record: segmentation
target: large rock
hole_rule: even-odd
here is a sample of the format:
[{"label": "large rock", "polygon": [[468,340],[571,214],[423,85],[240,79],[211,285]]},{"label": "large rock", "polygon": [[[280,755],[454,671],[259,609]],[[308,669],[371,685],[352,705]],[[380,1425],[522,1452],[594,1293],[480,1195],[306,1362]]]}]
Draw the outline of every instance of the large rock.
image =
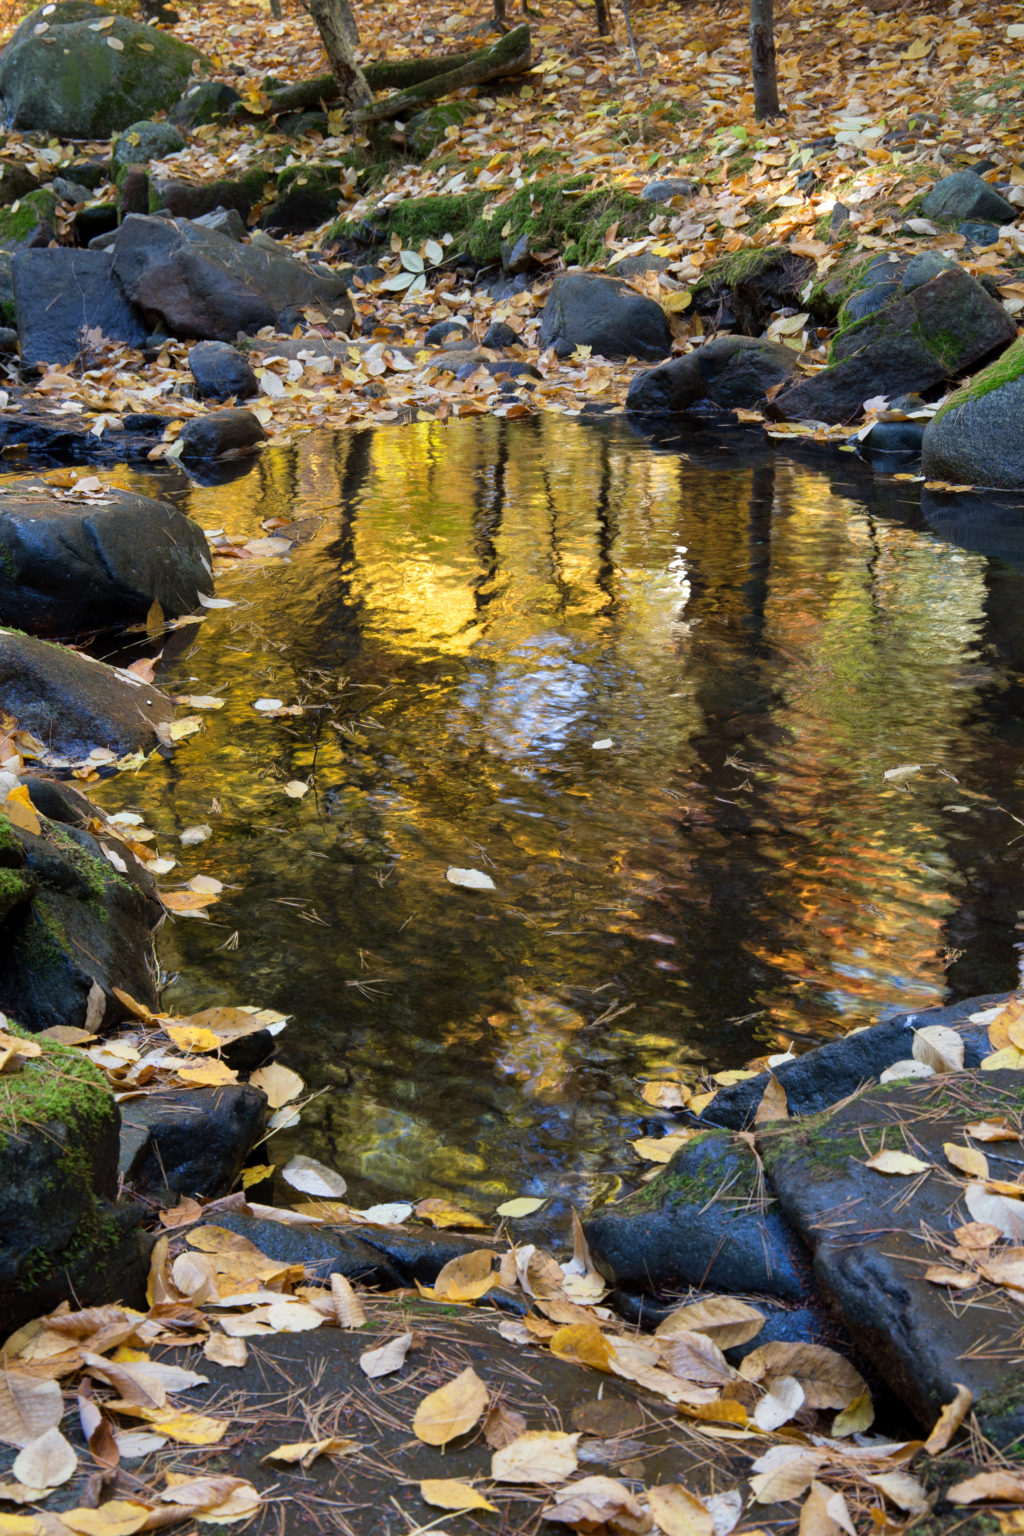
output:
[{"label": "large rock", "polygon": [[[44,793],[51,815],[36,806],[39,833],[0,822],[7,857],[20,848],[23,863],[11,867],[28,889],[3,920],[0,953],[0,1006],[33,1031],[58,1025],[98,1029],[123,1018],[126,1010],[115,994],[120,989],[150,1007],[157,1006],[153,939],[164,913],[152,878],[119,841],[89,834]],[[117,868],[108,856],[108,849],[119,863]]]},{"label": "large rock", "polygon": [[223,401],[229,398],[248,398],[258,393],[259,383],[247,360],[232,346],[226,342],[206,341],[198,343],[190,349],[188,356],[189,367],[194,379],[198,395],[202,398]]},{"label": "large rock", "polygon": [[623,359],[633,356],[643,360],[658,360],[667,356],[671,349],[671,334],[666,314],[655,301],[642,295],[621,280],[585,272],[571,272],[555,278],[541,319],[540,346],[542,350],[552,346],[561,355],[568,355],[579,345],[590,346],[594,354],[611,359]]},{"label": "large rock", "polygon": [[[995,1177],[1017,1176],[1024,1152],[1019,1133],[1024,1100],[1024,1074],[1013,1071],[956,1073],[869,1089],[824,1115],[765,1128],[757,1135],[757,1147],[784,1213],[814,1252],[814,1275],[868,1359],[926,1426],[931,1426],[962,1383],[972,1390],[982,1433],[1004,1447],[1024,1434],[1024,1397],[1019,1366],[1020,1292],[981,1279],[976,1266],[1000,1263],[1000,1247],[972,1253],[958,1246],[957,1229],[978,1217],[966,1203],[971,1182],[946,1157],[947,1145],[968,1148],[971,1122],[1000,1119],[1017,1128],[1016,1138],[983,1147]],[[867,1168],[867,1159],[881,1150],[910,1153],[926,1167],[911,1178]],[[932,1263],[976,1277],[973,1287],[961,1293],[925,1278]]]},{"label": "large rock", "polygon": [[12,274],[15,314],[23,364],[65,363],[74,359],[82,349],[84,334],[90,330],[133,347],[142,347],[148,332],[140,312],[130,303],[113,272],[111,255],[103,251],[49,247],[20,251],[13,256]]},{"label": "large rock", "polygon": [[950,379],[1008,345],[1017,336],[1014,321],[974,278],[958,268],[941,273],[836,336],[830,366],[810,377],[801,379],[782,390],[770,403],[769,414],[780,421],[810,419],[831,423],[851,421],[860,416],[865,400],[882,394],[890,397],[931,388]]},{"label": "large rock", "polygon": [[185,148],[186,141],[181,134],[172,124],[144,119],[128,126],[114,141],[111,154],[111,166],[114,172],[129,165],[145,165],[152,161],[175,153]]},{"label": "large rock", "polygon": [[243,408],[229,408],[191,419],[182,430],[179,440],[182,445],[181,458],[182,464],[193,465],[227,457],[237,457],[251,453],[267,438],[267,433],[254,413]]},{"label": "large rock", "polygon": [[1003,489],[1024,489],[1024,338],[1010,347],[996,362],[973,378],[943,405],[926,429],[922,447],[922,467],[927,478],[961,484]]},{"label": "large rock", "polygon": [[217,1198],[231,1191],[250,1152],[265,1133],[267,1095],[247,1083],[154,1094],[126,1102],[122,1116],[120,1172],[137,1195],[171,1205],[183,1196]]},{"label": "large rock", "polygon": [[722,336],[679,358],[637,375],[630,386],[626,404],[628,411],[643,414],[673,414],[685,411],[702,400],[723,409],[755,408],[763,404],[768,390],[790,379],[797,370],[795,353],[785,345],[741,336]]},{"label": "large rock", "polygon": [[29,408],[26,401],[19,410],[0,411],[0,449],[18,449],[20,464],[43,463],[65,466],[89,463],[113,464],[147,459],[161,436],[170,418],[157,415],[126,414],[121,428],[109,427],[101,435],[91,431],[90,426],[68,416]]},{"label": "large rock", "polygon": [[66,1300],[88,1305],[119,1297],[144,1306],[146,1244],[134,1229],[134,1217],[116,1208],[117,1184],[118,1111],[101,1073],[79,1052],[47,1040],[39,1057],[26,1059],[21,1071],[4,1075],[5,1114],[0,1159],[0,1328],[5,1334]]},{"label": "large rock", "polygon": [[0,708],[42,741],[50,752],[70,760],[82,759],[96,748],[109,748],[119,755],[153,750],[160,740],[160,727],[169,723],[175,713],[171,701],[157,689],[131,674],[60,646],[0,628]]},{"label": "large rock", "polygon": [[998,225],[1013,223],[1019,212],[1000,194],[973,171],[965,169],[943,178],[930,189],[922,203],[922,211],[926,217],[943,221],[980,220],[991,221]]},{"label": "large rock", "polygon": [[171,35],[82,0],[57,0],[56,4],[31,12],[20,24],[0,57],[0,102],[8,126],[21,130],[35,130],[64,139],[102,139],[175,103],[192,76],[194,64],[204,63],[203,55]]},{"label": "large rock", "polygon": [[751,1124],[772,1075],[785,1091],[789,1113],[795,1117],[817,1113],[854,1093],[859,1088],[875,1080],[891,1065],[912,1058],[915,1031],[940,1024],[957,1032],[964,1044],[964,1065],[975,1068],[992,1052],[985,1025],[971,1023],[971,1015],[1008,1000],[1005,994],[972,998],[957,1004],[914,1012],[898,1013],[870,1027],[829,1042],[775,1066],[771,1074],[764,1072],[719,1090],[701,1117],[701,1123],[743,1131]]},{"label": "large rock", "polygon": [[155,600],[168,618],[198,609],[201,595],[214,593],[207,541],[197,524],[171,505],[111,487],[100,497],[75,497],[73,491],[62,495],[45,483],[22,482],[0,489],[0,622],[40,635],[66,635],[104,629],[144,620]]},{"label": "large rock", "polygon": [[113,248],[113,267],[131,300],[152,320],[174,335],[182,338],[233,341],[239,332],[250,332],[275,323],[279,314],[292,306],[319,305],[346,313],[351,324],[352,310],[342,277],[318,271],[268,242],[241,245],[215,230],[187,221],[131,215],[122,224]]},{"label": "large rock", "polygon": [[772,1196],[763,1192],[758,1162],[747,1141],[723,1131],[710,1131],[682,1147],[650,1183],[614,1205],[599,1210],[585,1222],[586,1235],[597,1268],[617,1287],[633,1291],[674,1292],[689,1286],[741,1293],[754,1292],[789,1302],[809,1299],[808,1272],[802,1247],[779,1212]]},{"label": "large rock", "polygon": [[787,245],[747,249],[721,259],[710,267],[695,290],[696,310],[721,325],[733,324],[744,334],[759,337],[775,312],[786,307],[803,308],[803,291],[814,270],[814,260],[793,253]]}]

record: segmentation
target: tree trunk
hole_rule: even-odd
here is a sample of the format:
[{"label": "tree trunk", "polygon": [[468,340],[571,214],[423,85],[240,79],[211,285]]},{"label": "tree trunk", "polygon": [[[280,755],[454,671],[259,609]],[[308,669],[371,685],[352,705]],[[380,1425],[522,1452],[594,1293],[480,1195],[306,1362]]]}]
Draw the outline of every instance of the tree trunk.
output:
[{"label": "tree trunk", "polygon": [[773,0],[750,0],[750,41],[755,119],[760,120],[778,115],[780,110],[777,84],[774,33]]},{"label": "tree trunk", "polygon": [[599,36],[607,36],[611,33],[611,28],[609,23],[606,0],[595,0],[595,15],[597,30]]},{"label": "tree trunk", "polygon": [[348,112],[364,108],[371,102],[372,94],[355,57],[352,43],[345,25],[345,10],[349,7],[338,0],[308,0],[308,9],[322,39],[341,102]]},{"label": "tree trunk", "polygon": [[349,41],[353,48],[360,43],[358,26],[349,0],[336,0],[337,7],[340,14],[343,26]]},{"label": "tree trunk", "polygon": [[506,7],[505,0],[493,0],[493,18],[496,23],[500,25],[505,25],[506,21]]},{"label": "tree trunk", "polygon": [[356,123],[364,124],[396,117],[449,94],[454,90],[523,71],[529,67],[531,54],[529,25],[522,24],[488,47],[480,50],[460,67],[448,71],[407,90],[398,92],[360,108],[354,115]]}]

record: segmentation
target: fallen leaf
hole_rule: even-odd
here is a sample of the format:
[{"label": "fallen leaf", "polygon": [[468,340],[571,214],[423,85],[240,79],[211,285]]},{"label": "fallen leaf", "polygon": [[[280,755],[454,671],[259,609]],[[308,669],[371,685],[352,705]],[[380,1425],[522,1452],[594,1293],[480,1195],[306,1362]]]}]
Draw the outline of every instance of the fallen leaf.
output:
[{"label": "fallen leaf", "polygon": [[413,1211],[421,1220],[425,1220],[438,1229],[457,1227],[476,1229],[486,1229],[489,1224],[480,1217],[457,1206],[448,1200],[438,1197],[418,1201]]},{"label": "fallen leaf", "polygon": [[305,1471],[322,1455],[341,1455],[357,1448],[357,1441],[342,1437],[330,1437],[320,1440],[289,1443],[278,1447],[261,1458],[263,1462],[278,1461],[288,1464],[300,1464]]},{"label": "fallen leaf", "polygon": [[218,1332],[211,1334],[204,1346],[203,1353],[205,1358],[224,1367],[241,1367],[246,1363],[248,1356],[248,1348],[243,1338],[232,1338]]},{"label": "fallen leaf", "polygon": [[929,1498],[923,1486],[917,1478],[906,1472],[891,1472],[867,1476],[867,1481],[900,1509],[908,1514],[924,1514],[931,1508],[933,1500]]},{"label": "fallen leaf", "polygon": [[784,1087],[773,1074],[769,1074],[769,1080],[754,1116],[754,1124],[757,1125],[788,1118],[788,1105]]},{"label": "fallen leaf", "polygon": [[957,1270],[941,1265],[929,1265],[924,1272],[924,1278],[927,1282],[957,1290],[965,1290],[973,1288],[978,1282],[978,1275],[965,1271]]},{"label": "fallen leaf", "polygon": [[973,1183],[968,1186],[964,1199],[967,1208],[975,1222],[997,1227],[1002,1235],[1016,1242],[1024,1242],[1024,1201],[993,1193],[982,1183]]},{"label": "fallen leaf", "polygon": [[765,1316],[757,1308],[728,1296],[708,1298],[698,1303],[681,1306],[664,1318],[655,1331],[655,1336],[660,1338],[678,1333],[698,1332],[711,1339],[721,1350],[729,1349],[750,1341],[764,1328]]},{"label": "fallen leaf", "polygon": [[520,1437],[526,1431],[526,1420],[523,1415],[499,1402],[489,1406],[483,1420],[483,1433],[488,1446],[493,1450],[501,1449]]},{"label": "fallen leaf", "polygon": [[453,1479],[427,1479],[420,1482],[420,1493],[425,1502],[434,1507],[456,1511],[477,1509],[497,1513],[497,1508],[469,1484]]},{"label": "fallen leaf", "polygon": [[0,1442],[20,1448],[25,1448],[59,1423],[63,1413],[63,1402],[60,1389],[56,1382],[23,1376],[12,1370],[5,1370],[0,1376]]},{"label": "fallen leaf", "polygon": [[151,1513],[150,1507],[134,1501],[120,1500],[111,1500],[95,1509],[81,1507],[61,1512],[60,1520],[77,1536],[132,1536],[146,1525]]},{"label": "fallen leaf", "polygon": [[827,1458],[824,1452],[787,1445],[778,1445],[772,1447],[752,1464],[754,1475],[750,1480],[755,1502],[769,1504],[785,1502],[803,1496]]},{"label": "fallen leaf", "polygon": [[546,1201],[542,1198],[521,1196],[511,1199],[496,1208],[496,1213],[500,1216],[513,1219],[527,1216],[542,1208]]},{"label": "fallen leaf", "polygon": [[844,1496],[841,1492],[814,1481],[811,1486],[801,1512],[797,1536],[845,1536],[858,1536],[851,1520]]},{"label": "fallen leaf", "polygon": [[568,1362],[582,1364],[606,1372],[611,1369],[612,1351],[611,1345],[594,1321],[561,1327],[550,1338],[549,1347],[553,1355]]},{"label": "fallen leaf", "polygon": [[443,1447],[450,1441],[468,1432],[479,1420],[488,1405],[487,1388],[471,1367],[466,1367],[458,1376],[421,1400],[417,1408],[413,1423],[413,1431],[416,1437],[426,1444]]},{"label": "fallen leaf", "polygon": [[347,1278],[338,1272],[333,1272],[330,1278],[330,1297],[333,1317],[339,1328],[355,1330],[360,1329],[367,1323],[366,1312]]},{"label": "fallen leaf", "polygon": [[495,884],[491,877],[480,871],[472,869],[449,866],[446,872],[446,879],[450,884],[468,889],[479,890],[496,890]]},{"label": "fallen leaf", "polygon": [[498,1276],[494,1268],[494,1253],[486,1249],[479,1249],[459,1256],[447,1262],[439,1272],[433,1285],[432,1294],[435,1299],[453,1302],[467,1302],[480,1298],[498,1282]]},{"label": "fallen leaf", "polygon": [[945,1496],[950,1503],[962,1505],[972,1504],[980,1501],[1024,1503],[1024,1473],[1000,1469],[977,1474],[950,1487]]},{"label": "fallen leaf", "polygon": [[296,1154],[282,1169],[282,1176],[288,1184],[302,1192],[318,1198],[339,1198],[346,1193],[347,1185],[343,1177],[316,1160]]},{"label": "fallen leaf", "polygon": [[672,1080],[652,1081],[644,1082],[641,1091],[641,1095],[645,1102],[659,1108],[671,1109],[686,1106],[691,1096],[691,1091],[685,1084]]},{"label": "fallen leaf", "polygon": [[965,1133],[973,1139],[985,1142],[1016,1141],[1020,1139],[1019,1133],[1008,1125],[1005,1121],[988,1120],[969,1123],[964,1127]]},{"label": "fallen leaf", "polygon": [[767,1391],[755,1406],[752,1417],[757,1426],[765,1432],[772,1432],[791,1420],[805,1403],[805,1393],[800,1383],[793,1375],[771,1379],[767,1384]]},{"label": "fallen leaf", "polygon": [[702,1501],[678,1482],[653,1486],[646,1489],[648,1505],[657,1526],[664,1536],[714,1536],[714,1519]]},{"label": "fallen leaf", "polygon": [[593,1475],[579,1480],[558,1491],[554,1496],[554,1502],[541,1511],[541,1519],[550,1523],[562,1523],[581,1531],[590,1531],[596,1528],[607,1528],[613,1531],[642,1531],[648,1523],[643,1506],[625,1484],[607,1476]]},{"label": "fallen leaf", "polygon": [[909,1176],[928,1171],[931,1165],[908,1153],[884,1150],[864,1162],[865,1167],[886,1175]]},{"label": "fallen leaf", "polygon": [[367,1376],[374,1379],[393,1373],[403,1366],[407,1355],[414,1342],[414,1333],[406,1332],[393,1338],[382,1345],[360,1355],[359,1360],[360,1367]]},{"label": "fallen leaf", "polygon": [[914,1031],[912,1058],[931,1066],[938,1074],[962,1070],[964,1061],[964,1041],[957,1031],[945,1025],[933,1025]]},{"label": "fallen leaf", "polygon": [[722,1385],[736,1378],[738,1373],[727,1361],[719,1346],[704,1333],[679,1329],[662,1335],[656,1335],[659,1339],[659,1352],[663,1365],[679,1378],[710,1385]]},{"label": "fallen leaf", "polygon": [[22,1483],[36,1488],[47,1489],[59,1486],[70,1480],[77,1468],[77,1455],[58,1427],[52,1427],[22,1449],[14,1461],[12,1469],[14,1477]]},{"label": "fallen leaf", "polygon": [[[262,1090],[266,1095],[271,1109],[277,1109],[301,1095],[305,1089],[305,1083],[298,1073],[278,1063],[274,1063],[259,1069],[251,1074],[249,1080],[252,1085]],[[341,1180],[342,1186],[340,1193],[344,1193],[344,1180]],[[293,1186],[302,1189],[303,1185],[293,1185]],[[304,1192],[313,1193],[308,1187]],[[337,1174],[331,1178],[341,1178]]]},{"label": "fallen leaf", "polygon": [[976,1149],[948,1142],[943,1145],[943,1152],[953,1167],[975,1179],[987,1179],[989,1175],[988,1162],[984,1154]]},{"label": "fallen leaf", "polygon": [[493,1453],[491,1467],[491,1477],[498,1482],[551,1485],[563,1482],[576,1470],[578,1463],[576,1447],[580,1437],[579,1432],[567,1433],[552,1431],[528,1431]]},{"label": "fallen leaf", "polygon": [[846,1359],[827,1347],[808,1343],[776,1341],[757,1348],[744,1358],[738,1367],[740,1375],[749,1381],[758,1382],[787,1375],[795,1377],[803,1388],[808,1408],[845,1408],[868,1389],[860,1374]]},{"label": "fallen leaf", "polygon": [[944,1406],[937,1420],[923,1446],[925,1452],[934,1456],[945,1450],[964,1420],[974,1400],[973,1392],[963,1384],[958,1384],[955,1398]]}]

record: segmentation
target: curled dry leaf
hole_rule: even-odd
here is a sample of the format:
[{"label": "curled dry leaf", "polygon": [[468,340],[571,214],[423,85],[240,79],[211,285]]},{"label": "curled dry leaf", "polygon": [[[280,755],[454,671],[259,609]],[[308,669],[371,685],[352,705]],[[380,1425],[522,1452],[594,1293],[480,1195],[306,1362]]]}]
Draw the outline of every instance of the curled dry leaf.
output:
[{"label": "curled dry leaf", "polygon": [[738,1373],[727,1361],[719,1346],[704,1334],[683,1329],[664,1335],[659,1347],[662,1364],[674,1375],[682,1379],[708,1385],[722,1385],[737,1378]]},{"label": "curled dry leaf", "polygon": [[343,1329],[361,1329],[367,1322],[365,1310],[347,1278],[335,1271],[331,1276],[330,1298],[334,1321]]},{"label": "curled dry leaf", "polygon": [[924,1273],[924,1279],[931,1284],[947,1287],[954,1290],[966,1290],[975,1287],[978,1283],[978,1276],[968,1271],[956,1270],[944,1265],[929,1265]]},{"label": "curled dry leaf", "polygon": [[[595,1475],[578,1480],[554,1494],[554,1501],[542,1511],[542,1519],[547,1522],[564,1524],[583,1531],[606,1527],[612,1530],[643,1530],[646,1522],[643,1506],[625,1484],[607,1476]],[[710,1536],[710,1516],[708,1531]]]},{"label": "curled dry leaf", "polygon": [[936,1455],[947,1447],[962,1424],[974,1400],[972,1391],[966,1385],[958,1384],[955,1398],[943,1408],[939,1417],[924,1444],[924,1450],[931,1455]]},{"label": "curled dry leaf", "polygon": [[417,1438],[426,1444],[443,1447],[450,1441],[466,1433],[474,1427],[487,1407],[489,1397],[487,1388],[471,1367],[467,1367],[454,1379],[422,1399],[417,1408],[413,1424],[413,1431]]},{"label": "curled dry leaf", "polygon": [[211,1333],[205,1344],[203,1351],[204,1357],[215,1363],[225,1367],[241,1367],[246,1363],[248,1356],[248,1347],[243,1338],[232,1338],[220,1332]]},{"label": "curled dry leaf", "polygon": [[947,1500],[952,1504],[967,1505],[983,1501],[1024,1503],[1024,1473],[1000,1469],[981,1473],[960,1482],[949,1488],[946,1493]]},{"label": "curled dry leaf", "polygon": [[152,1512],[149,1506],[132,1500],[111,1500],[95,1509],[81,1507],[62,1512],[60,1518],[64,1525],[77,1536],[133,1536],[145,1526]]},{"label": "curled dry leaf", "polygon": [[1016,1141],[1020,1139],[1019,1133],[1008,1125],[1005,1120],[993,1120],[974,1121],[964,1127],[965,1133],[973,1139],[985,1142]]},{"label": "curled dry leaf", "polygon": [[498,1482],[553,1485],[564,1482],[576,1469],[578,1462],[576,1447],[580,1437],[579,1432],[567,1433],[551,1431],[528,1431],[493,1453],[491,1467],[491,1477]]},{"label": "curled dry leaf", "polygon": [[277,1461],[289,1464],[300,1464],[304,1470],[309,1468],[317,1458],[323,1455],[342,1455],[358,1448],[356,1441],[342,1437],[330,1437],[320,1440],[289,1443],[278,1447],[261,1458],[262,1462]]},{"label": "curled dry leaf", "polygon": [[359,1356],[359,1366],[367,1376],[374,1379],[390,1374],[402,1368],[407,1355],[415,1340],[414,1332],[406,1332]]},{"label": "curled dry leaf", "polygon": [[649,1508],[659,1531],[665,1536],[714,1536],[714,1518],[702,1500],[678,1483],[651,1486],[646,1492]]},{"label": "curled dry leaf", "polygon": [[760,1429],[766,1432],[772,1432],[791,1420],[805,1404],[805,1392],[799,1381],[793,1375],[770,1379],[764,1396],[759,1400],[754,1409],[753,1420]]},{"label": "curled dry leaf", "polygon": [[480,1510],[497,1513],[497,1508],[469,1484],[453,1479],[427,1479],[420,1482],[420,1493],[425,1502],[437,1508],[455,1511]]},{"label": "curled dry leaf", "polygon": [[827,1487],[815,1480],[811,1485],[807,1498],[802,1508],[798,1530],[800,1536],[857,1536],[844,1496],[841,1492]]},{"label": "curled dry leaf", "polygon": [[964,1040],[957,1031],[945,1025],[931,1025],[914,1032],[912,1055],[914,1059],[932,1067],[936,1073],[945,1073],[962,1070],[964,1062]]},{"label": "curled dry leaf", "polygon": [[466,1302],[476,1300],[488,1292],[497,1282],[498,1276],[494,1268],[495,1253],[486,1249],[479,1249],[456,1257],[445,1264],[438,1274],[431,1293],[435,1299],[453,1302]]},{"label": "curled dry leaf", "polygon": [[758,1382],[787,1375],[795,1377],[803,1388],[808,1408],[844,1409],[868,1389],[860,1374],[849,1362],[832,1350],[816,1344],[775,1341],[753,1351],[740,1363],[739,1374],[746,1380]]},{"label": "curled dry leaf", "polygon": [[870,1391],[866,1390],[834,1417],[831,1434],[833,1438],[841,1438],[865,1432],[873,1424],[875,1415]]}]

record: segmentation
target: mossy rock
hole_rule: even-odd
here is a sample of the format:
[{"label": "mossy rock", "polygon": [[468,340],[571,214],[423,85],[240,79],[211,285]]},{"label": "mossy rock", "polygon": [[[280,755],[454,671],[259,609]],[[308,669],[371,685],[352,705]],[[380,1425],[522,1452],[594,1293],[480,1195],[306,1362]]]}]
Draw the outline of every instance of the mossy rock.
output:
[{"label": "mossy rock", "polygon": [[929,478],[1007,490],[1024,490],[1024,337],[1013,342],[997,361],[977,374],[946,401],[926,428],[922,448],[922,465]]},{"label": "mossy rock", "polygon": [[746,248],[721,258],[710,266],[694,289],[695,306],[699,313],[709,315],[727,306],[742,334],[760,336],[774,312],[782,307],[799,307],[801,296],[814,269],[814,263],[808,258],[794,255],[786,245]]},{"label": "mossy rock", "polygon": [[406,130],[406,141],[409,152],[417,158],[425,159],[438,147],[447,141],[449,127],[457,128],[481,114],[482,109],[479,102],[462,100],[438,103],[413,116],[408,122]]},{"label": "mossy rock", "polygon": [[0,100],[7,123],[18,130],[36,130],[65,139],[102,139],[175,103],[193,76],[193,65],[207,67],[209,62],[200,52],[168,34],[83,0],[58,0],[57,4],[29,14],[15,32],[0,58]]},{"label": "mossy rock", "polygon": [[166,122],[155,122],[148,120],[141,120],[128,126],[114,141],[111,157],[111,166],[114,171],[132,165],[144,165],[155,159],[159,159],[184,149],[186,141],[174,126]]},{"label": "mossy rock", "polygon": [[30,192],[10,206],[0,208],[0,248],[15,249],[22,245],[40,225],[54,225],[58,200],[56,195],[50,187],[43,187]]},{"label": "mossy rock", "polygon": [[[646,232],[656,211],[640,197],[612,188],[586,190],[593,185],[589,177],[564,178],[550,177],[531,181],[488,215],[480,217],[468,231],[466,251],[482,266],[499,262],[505,238],[513,246],[525,236],[531,251],[557,250],[567,263],[584,267],[602,264],[606,254],[605,235],[613,224],[617,225],[621,238]],[[507,226],[508,236],[501,234]]]}]

